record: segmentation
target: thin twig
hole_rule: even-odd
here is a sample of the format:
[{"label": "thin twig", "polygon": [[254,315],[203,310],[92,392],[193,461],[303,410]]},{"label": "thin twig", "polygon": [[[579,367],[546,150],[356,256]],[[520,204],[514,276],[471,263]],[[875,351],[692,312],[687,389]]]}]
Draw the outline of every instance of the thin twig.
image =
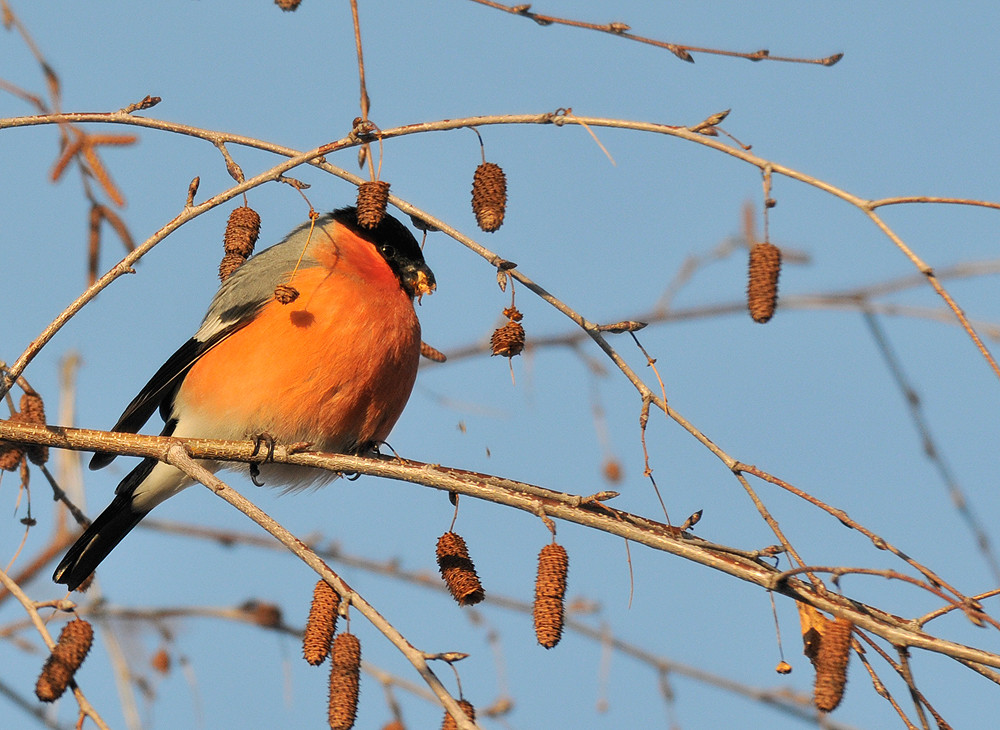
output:
[{"label": "thin twig", "polygon": [[[879,676],[872,666],[864,652],[858,652],[857,655],[868,672],[876,693],[890,703],[908,730],[917,730]],[[876,645],[872,640],[861,632],[856,632],[856,636],[867,643],[874,649],[892,666],[892,661],[881,648]]]},{"label": "thin twig", "polygon": [[911,418],[922,444],[924,454],[931,462],[945,486],[952,503],[966,524],[975,541],[977,547],[997,583],[1000,583],[1000,565],[991,547],[989,537],[970,505],[969,500],[933,437],[924,414],[921,398],[909,380],[899,360],[889,342],[887,333],[873,313],[863,310],[865,322],[888,367],[890,373],[906,404]]},{"label": "thin twig", "polygon": [[364,64],[359,15],[357,0],[350,0],[352,18],[356,48],[360,91],[360,99],[361,117],[364,122],[368,122],[370,106],[370,99],[367,92],[365,76],[365,68]]},{"label": "thin twig", "polygon": [[[0,571],[0,584],[21,603],[30,621],[50,651],[55,647],[56,643],[52,638],[34,604],[15,581],[10,578],[6,572]],[[90,717],[100,730],[111,730],[97,711],[89,702],[75,680],[70,680],[70,686],[76,699],[82,714]]]},{"label": "thin twig", "polygon": [[851,518],[845,511],[832,507],[821,500],[787,482],[752,465],[740,464],[733,468],[739,472],[750,474],[781,488],[833,516],[845,526],[860,532],[870,540],[876,548],[890,552],[923,574],[929,582],[943,587],[951,592],[962,601],[969,601],[967,597],[927,567],[923,565],[881,537]]},{"label": "thin twig", "polygon": [[601,24],[556,17],[533,12],[530,4],[521,4],[510,6],[491,0],[471,0],[479,4],[530,19],[539,25],[544,26],[555,24],[584,29],[598,31],[668,50],[683,61],[694,62],[690,52],[702,53],[741,58],[753,61],[767,60],[827,66],[832,66],[844,56],[841,52],[827,57],[815,59],[774,56],[765,48],[752,52],[740,52],[671,43],[632,34],[627,24],[620,22],[612,22]]}]

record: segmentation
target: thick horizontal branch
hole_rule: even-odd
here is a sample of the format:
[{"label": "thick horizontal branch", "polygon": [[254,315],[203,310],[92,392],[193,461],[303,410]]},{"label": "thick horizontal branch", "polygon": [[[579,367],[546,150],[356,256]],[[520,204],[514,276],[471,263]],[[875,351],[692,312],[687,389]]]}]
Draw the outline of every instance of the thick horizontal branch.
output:
[{"label": "thick horizontal branch", "polygon": [[[935,637],[919,629],[913,621],[907,621],[879,609],[786,576],[750,552],[717,545],[646,518],[609,507],[601,500],[611,495],[577,496],[499,477],[388,457],[372,458],[320,453],[293,453],[281,444],[275,446],[273,462],[310,466],[342,473],[358,473],[404,481],[460,494],[583,525],[684,558],[851,620],[855,625],[885,639],[896,647],[916,647],[1000,669],[1000,655]],[[252,463],[262,458],[254,453],[255,443],[204,439],[179,439],[0,421],[0,439],[77,450],[100,451],[168,460],[168,452],[180,442],[194,459],[211,459]]]}]

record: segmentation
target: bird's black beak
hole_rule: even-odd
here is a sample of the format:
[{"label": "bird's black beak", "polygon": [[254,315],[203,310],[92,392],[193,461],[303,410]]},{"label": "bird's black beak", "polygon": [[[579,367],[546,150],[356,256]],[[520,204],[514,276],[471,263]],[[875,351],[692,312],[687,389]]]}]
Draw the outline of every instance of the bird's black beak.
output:
[{"label": "bird's black beak", "polygon": [[405,288],[412,298],[416,298],[419,302],[421,297],[425,294],[431,294],[436,288],[436,282],[433,272],[423,263],[407,266],[402,273],[402,280]]}]

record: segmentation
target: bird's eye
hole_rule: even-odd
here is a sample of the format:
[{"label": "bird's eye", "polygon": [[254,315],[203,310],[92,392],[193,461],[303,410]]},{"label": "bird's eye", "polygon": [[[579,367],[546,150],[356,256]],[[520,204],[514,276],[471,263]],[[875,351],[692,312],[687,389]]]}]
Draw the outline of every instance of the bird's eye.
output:
[{"label": "bird's eye", "polygon": [[395,255],[395,251],[394,247],[388,244],[384,244],[379,247],[380,252],[385,259],[392,259]]}]

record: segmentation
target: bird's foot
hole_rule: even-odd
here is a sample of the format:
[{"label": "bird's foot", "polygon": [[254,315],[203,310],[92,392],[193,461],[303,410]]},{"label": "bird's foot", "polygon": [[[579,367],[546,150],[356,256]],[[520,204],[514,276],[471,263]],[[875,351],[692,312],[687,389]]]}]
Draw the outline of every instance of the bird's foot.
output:
[{"label": "bird's foot", "polygon": [[[274,437],[265,432],[254,436],[255,445],[250,457],[254,457],[261,453],[261,461],[251,463],[249,469],[251,480],[254,485],[259,487],[264,486],[264,482],[259,480],[260,470],[259,463],[265,463],[273,461],[276,442]],[[262,455],[261,452],[266,445],[266,449]]]}]

